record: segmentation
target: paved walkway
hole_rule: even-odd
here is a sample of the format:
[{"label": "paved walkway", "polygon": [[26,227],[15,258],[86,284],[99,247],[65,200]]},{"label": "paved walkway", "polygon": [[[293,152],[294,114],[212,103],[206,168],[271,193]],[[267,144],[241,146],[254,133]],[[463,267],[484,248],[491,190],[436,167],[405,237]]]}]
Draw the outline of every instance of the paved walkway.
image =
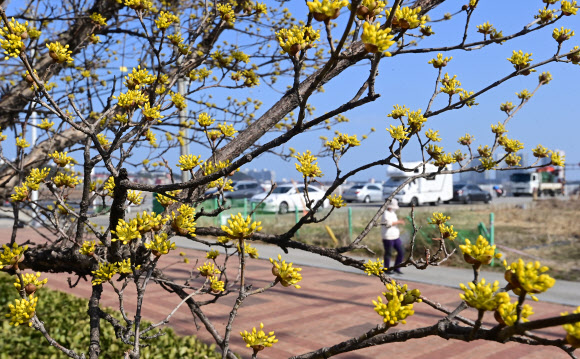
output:
[{"label": "paved walkway", "polygon": [[[275,331],[280,342],[260,353],[259,358],[284,358],[334,344],[360,334],[379,324],[382,319],[374,312],[372,302],[385,288],[377,279],[363,274],[337,271],[333,263],[318,256],[303,256],[296,253],[282,256],[303,268],[302,289],[286,288],[279,285],[261,294],[248,298],[243,304],[236,319],[232,336],[232,349],[249,359],[252,349],[246,348],[238,333],[242,330],[249,330],[263,321],[266,331]],[[396,343],[336,356],[343,359],[380,358],[473,358],[569,358],[564,352],[558,349],[540,346],[533,347],[514,344],[502,344],[480,341],[469,343],[450,341],[434,337],[402,343]],[[460,303],[459,290],[445,287],[470,280],[470,271],[448,268],[430,268],[436,273],[406,270],[400,281],[409,283],[410,287],[420,289],[422,294],[448,308],[453,308]],[[163,257],[160,267],[176,263],[165,270],[168,275],[179,280],[186,280],[197,262],[203,263],[206,252],[187,248],[181,248]],[[150,285],[147,291],[144,314],[148,320],[157,321],[164,319],[179,302],[177,298],[170,295],[157,285]],[[271,265],[267,259],[283,252],[272,247],[258,246],[261,260],[248,259],[248,282],[255,288],[263,287],[272,281]],[[196,335],[206,342],[212,341],[203,328],[198,331],[187,308],[183,305],[169,323],[179,334]],[[434,324],[442,317],[441,313],[424,304],[416,304],[415,315],[409,318],[406,325],[400,325],[391,331],[415,328]],[[230,295],[207,307],[203,309],[222,333],[236,296]],[[91,290],[90,282],[81,281],[77,287],[70,289],[67,284],[68,274],[48,274],[48,286],[87,298]],[[558,315],[563,311],[572,311],[573,307],[543,301],[547,296],[541,294],[539,303],[532,303],[535,312],[534,319]],[[579,305],[580,299],[575,302],[571,299],[579,294],[578,283],[565,283],[564,287],[554,289],[562,296],[562,302]],[[102,303],[106,306],[115,307],[118,303],[116,296],[109,285],[105,285]],[[564,331],[560,328],[552,328],[534,333],[553,339],[563,337]],[[22,239],[41,240],[38,235],[27,229],[19,233]],[[189,265],[183,263],[178,250],[183,250],[191,261]],[[135,303],[129,299],[125,306],[130,313],[135,313]],[[486,313],[484,325],[493,325],[492,314]],[[476,311],[469,309],[462,314],[475,320]],[[0,231],[0,242],[5,243],[7,239],[6,232]],[[129,287],[126,298],[133,298],[134,290]],[[237,272],[228,272],[231,278]],[[179,242],[184,246],[188,243]]]}]

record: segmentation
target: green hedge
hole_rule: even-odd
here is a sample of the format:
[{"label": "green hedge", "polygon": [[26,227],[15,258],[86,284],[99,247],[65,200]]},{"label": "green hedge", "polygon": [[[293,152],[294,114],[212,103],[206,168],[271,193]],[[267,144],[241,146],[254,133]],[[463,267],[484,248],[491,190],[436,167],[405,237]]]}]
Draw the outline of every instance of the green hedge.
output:
[{"label": "green hedge", "polygon": [[[39,299],[37,309],[37,314],[44,323],[50,335],[62,345],[79,353],[88,351],[89,342],[89,319],[87,315],[88,301],[62,292],[42,288],[38,293]],[[13,283],[13,278],[0,272],[0,338],[0,359],[46,359],[69,358],[61,352],[50,346],[41,333],[27,326],[14,327],[9,325],[9,320],[3,315],[9,312],[8,305],[19,297]],[[214,349],[214,345],[209,346],[201,342],[194,336],[177,336],[171,328],[163,328],[164,335],[148,342],[150,346],[142,349],[142,358],[165,358],[169,359],[186,358],[205,359],[222,358]],[[114,329],[106,321],[101,321],[101,358],[122,358],[124,352],[131,348],[115,337]],[[105,310],[120,319],[120,314],[109,309]],[[144,322],[142,327],[147,327],[150,323]]]}]

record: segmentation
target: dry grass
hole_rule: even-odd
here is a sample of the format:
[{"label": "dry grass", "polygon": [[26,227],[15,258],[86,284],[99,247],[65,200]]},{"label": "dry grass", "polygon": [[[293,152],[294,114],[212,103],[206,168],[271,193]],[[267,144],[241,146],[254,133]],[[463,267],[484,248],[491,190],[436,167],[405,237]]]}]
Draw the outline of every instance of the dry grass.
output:
[{"label": "dry grass", "polygon": [[[529,203],[524,208],[493,208],[495,216],[495,241],[500,251],[509,262],[521,258],[526,261],[539,260],[551,268],[551,274],[557,278],[580,281],[580,200],[543,200]],[[352,212],[352,237],[349,239],[348,218],[348,210],[344,208],[334,211],[325,222],[310,225],[300,230],[296,239],[308,243],[329,247],[336,246],[324,226],[329,226],[338,240],[338,245],[345,245],[357,236],[376,212],[376,208],[355,208]],[[481,221],[489,228],[489,207],[467,207],[459,206],[444,213],[452,217],[450,222],[459,233],[461,240],[450,243],[451,247],[461,242],[463,238],[476,239],[479,232],[477,226]],[[436,250],[437,242],[433,243],[429,239],[435,237],[436,230],[426,223],[436,207],[420,207],[415,213],[415,223],[422,228],[417,238],[417,255],[421,255],[426,247],[431,248],[432,253]],[[264,233],[283,233],[296,223],[295,213],[280,215],[257,213],[254,218],[262,222]],[[374,227],[363,242],[372,252],[357,250],[356,255],[366,255],[370,257],[382,257],[383,251],[379,228]],[[468,267],[459,254],[455,255],[445,264]],[[408,225],[402,228],[402,236],[409,238],[412,226]],[[401,208],[398,213],[400,219],[410,214],[410,208]],[[215,225],[218,221],[202,219],[200,225]],[[497,270],[502,270],[503,266],[498,262]],[[228,211],[238,213],[239,208]]]}]

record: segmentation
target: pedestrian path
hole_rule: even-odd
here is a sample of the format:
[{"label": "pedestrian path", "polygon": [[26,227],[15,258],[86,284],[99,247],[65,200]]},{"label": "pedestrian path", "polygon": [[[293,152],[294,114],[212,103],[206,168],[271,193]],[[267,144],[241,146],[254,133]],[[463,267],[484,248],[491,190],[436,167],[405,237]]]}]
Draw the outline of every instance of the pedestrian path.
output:
[{"label": "pedestrian path", "polygon": [[[290,251],[282,257],[302,268],[302,289],[278,285],[260,294],[249,297],[241,306],[233,326],[232,350],[247,358],[251,357],[251,350],[245,346],[238,332],[264,324],[265,331],[274,331],[279,342],[260,353],[259,358],[285,358],[335,344],[361,334],[379,324],[383,319],[374,312],[372,303],[384,290],[384,286],[374,277],[348,271],[340,271],[332,262],[319,256]],[[336,356],[342,359],[385,358],[482,358],[569,358],[562,350],[551,347],[477,341],[468,343],[432,337],[401,343],[395,343]],[[454,308],[460,303],[459,290],[447,287],[456,283],[469,281],[469,271],[461,270],[439,271],[444,268],[430,268],[439,274],[431,276],[428,271],[415,273],[408,268],[400,279],[411,287],[420,289],[423,295],[447,308]],[[206,250],[193,249],[189,242],[178,241],[180,248],[163,257],[159,264],[173,280],[184,281],[188,279],[192,270],[204,262]],[[179,304],[179,299],[152,283],[148,287],[144,305],[144,317],[155,322],[163,320]],[[253,289],[264,287],[274,279],[268,258],[283,253],[275,247],[256,245],[262,259],[247,259],[247,284],[251,284]],[[213,341],[203,326],[198,330],[186,306],[182,306],[167,324],[183,335],[195,335],[209,343]],[[415,315],[407,319],[407,324],[391,328],[392,332],[433,325],[444,315],[425,304],[415,304]],[[219,332],[223,332],[236,297],[235,293],[219,299],[216,303],[202,307]],[[47,274],[49,287],[89,298],[91,291],[91,282],[82,280],[72,290],[67,283],[68,273]],[[546,302],[541,294],[540,302],[532,303],[537,318],[556,316],[565,311],[572,311],[573,307]],[[101,304],[118,309],[118,298],[109,285],[105,285]],[[135,293],[132,283],[126,291],[125,309],[131,314],[135,313]],[[552,339],[563,338],[565,332],[560,328],[551,328],[534,333]],[[40,236],[25,228],[20,235],[35,242],[41,242]],[[493,315],[488,312],[484,318],[484,326],[494,326]],[[472,319],[476,319],[476,310],[468,309],[460,314]],[[229,279],[236,276],[238,266],[230,264]],[[1,231],[0,242],[4,243],[8,240],[7,231]],[[184,252],[190,263],[184,263],[180,251]],[[210,298],[197,296],[198,301]],[[200,283],[197,278],[190,283]],[[220,255],[218,262],[225,257]]]}]

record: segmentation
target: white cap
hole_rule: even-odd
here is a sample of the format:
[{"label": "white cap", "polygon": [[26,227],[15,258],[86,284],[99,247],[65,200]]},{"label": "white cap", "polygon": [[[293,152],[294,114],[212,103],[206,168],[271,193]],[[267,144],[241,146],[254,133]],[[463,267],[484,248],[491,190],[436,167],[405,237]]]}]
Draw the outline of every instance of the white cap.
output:
[{"label": "white cap", "polygon": [[388,203],[387,208],[395,209],[399,209],[398,200],[393,198],[389,204]]}]

